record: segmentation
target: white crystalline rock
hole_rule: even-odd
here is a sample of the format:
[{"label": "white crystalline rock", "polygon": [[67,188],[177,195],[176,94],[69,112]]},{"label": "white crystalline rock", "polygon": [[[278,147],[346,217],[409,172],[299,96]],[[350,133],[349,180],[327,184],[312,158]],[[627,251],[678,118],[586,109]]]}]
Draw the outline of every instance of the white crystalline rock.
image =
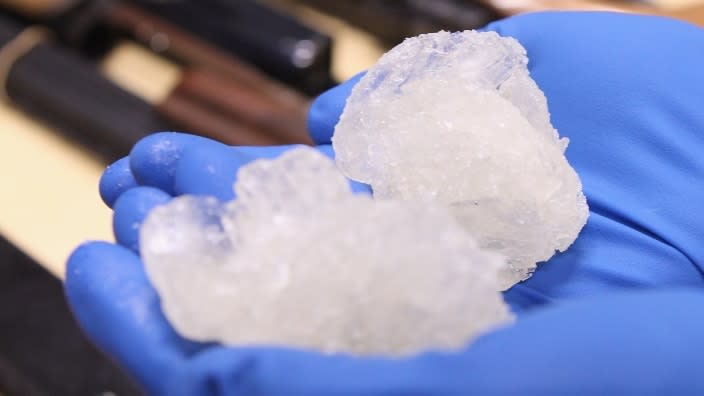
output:
[{"label": "white crystalline rock", "polygon": [[140,248],[148,275],[160,295],[165,314],[177,330],[190,339],[240,345],[270,344],[312,348],[328,352],[404,355],[430,348],[459,348],[482,332],[510,320],[510,314],[497,288],[499,270],[505,263],[500,255],[480,250],[475,242],[444,208],[429,208],[408,202],[374,201],[370,196],[352,194],[346,179],[332,161],[311,148],[297,148],[276,159],[255,161],[240,170],[235,188],[237,199],[224,205],[212,198],[183,196],[153,210],[141,227]]},{"label": "white crystalline rock", "polygon": [[526,51],[515,39],[502,37],[492,32],[465,31],[456,33],[442,32],[422,35],[408,39],[384,55],[353,89],[333,136],[337,164],[348,177],[372,185],[375,197],[408,200],[431,200],[450,207],[456,217],[483,247],[498,251],[509,259],[502,273],[501,288],[506,288],[530,276],[538,262],[549,259],[557,250],[563,251],[571,245],[586,222],[588,209],[579,178],[564,156],[567,138],[560,138],[550,122],[545,96],[528,74]]}]

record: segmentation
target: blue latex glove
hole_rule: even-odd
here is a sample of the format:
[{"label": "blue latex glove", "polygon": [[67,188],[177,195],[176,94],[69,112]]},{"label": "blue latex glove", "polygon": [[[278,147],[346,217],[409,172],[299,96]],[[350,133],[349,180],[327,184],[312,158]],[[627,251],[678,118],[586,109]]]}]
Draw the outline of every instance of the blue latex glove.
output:
[{"label": "blue latex glove", "polygon": [[[465,350],[454,353],[428,353],[403,360],[333,356],[281,348],[233,348],[188,342],[177,335],[165,320],[156,294],[146,279],[138,254],[137,228],[150,209],[181,193],[216,195],[223,200],[232,198],[231,187],[237,168],[254,158],[274,156],[287,148],[233,148],[190,135],[159,134],[146,138],[123,160],[108,168],[101,182],[101,195],[115,211],[114,228],[119,245],[97,242],[80,246],[68,261],[66,294],[83,328],[102,349],[117,359],[150,393],[168,395],[592,395],[704,395],[704,297],[702,267],[704,263],[704,115],[704,31],[683,23],[658,18],[596,13],[542,13],[511,18],[491,25],[487,28],[516,38],[528,49],[531,73],[548,98],[554,126],[572,141],[566,155],[581,177],[591,210],[589,221],[571,250],[541,265],[533,277],[504,294],[519,316],[516,325],[487,334]],[[318,143],[327,144],[354,80],[319,97],[310,113],[310,132]],[[319,147],[330,154],[329,145]]]}]

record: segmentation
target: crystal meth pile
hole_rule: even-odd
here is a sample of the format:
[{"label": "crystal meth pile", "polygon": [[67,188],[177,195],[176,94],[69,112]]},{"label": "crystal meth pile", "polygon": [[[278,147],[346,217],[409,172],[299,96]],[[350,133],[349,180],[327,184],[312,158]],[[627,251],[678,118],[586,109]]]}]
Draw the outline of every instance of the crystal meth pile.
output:
[{"label": "crystal meth pile", "polygon": [[482,250],[444,207],[430,208],[416,202],[376,201],[369,196],[352,194],[346,179],[331,160],[311,148],[300,147],[284,154],[275,160],[258,160],[240,169],[235,186],[236,200],[222,204],[213,198],[183,196],[153,210],[141,227],[140,248],[147,274],[160,295],[163,310],[175,329],[190,339],[240,345],[282,345],[318,349],[327,352],[404,355],[431,348],[459,348],[482,332],[511,320],[498,288],[498,271],[506,264],[500,255]]},{"label": "crystal meth pile", "polygon": [[436,202],[450,208],[456,218],[478,241],[481,247],[499,252],[509,258],[501,274],[501,288],[505,289],[530,276],[538,262],[549,259],[556,251],[563,251],[571,245],[586,222],[588,209],[579,178],[564,156],[567,143],[551,125],[545,96],[528,74],[526,51],[515,39],[501,37],[493,32],[466,31],[457,33],[441,32],[410,38],[384,55],[354,88],[333,136],[337,164],[348,177],[371,185],[376,198]]}]

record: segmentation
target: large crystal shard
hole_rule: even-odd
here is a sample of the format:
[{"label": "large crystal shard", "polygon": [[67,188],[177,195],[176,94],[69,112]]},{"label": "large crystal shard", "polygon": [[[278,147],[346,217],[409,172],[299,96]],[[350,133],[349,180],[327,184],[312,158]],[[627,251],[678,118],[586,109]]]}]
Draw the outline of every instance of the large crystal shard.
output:
[{"label": "large crystal shard", "polygon": [[430,208],[416,203],[374,200],[369,196],[350,193],[348,182],[331,160],[311,148],[297,148],[276,159],[255,161],[240,170],[235,188],[237,200],[223,204],[212,198],[184,196],[154,210],[141,227],[140,247],[147,273],[160,295],[164,312],[176,329],[188,338],[237,345],[282,345],[317,349],[327,352],[404,355],[430,348],[459,348],[487,329],[504,323],[511,317],[498,289],[498,271],[505,263],[500,255],[483,251],[445,208]]},{"label": "large crystal shard", "polygon": [[412,201],[431,201],[450,207],[456,218],[482,246],[499,252],[509,258],[501,273],[501,288],[506,288],[530,276],[538,262],[549,259],[556,251],[563,251],[571,245],[586,222],[588,210],[579,178],[564,156],[567,138],[560,138],[550,122],[545,96],[528,74],[526,51],[515,39],[502,37],[492,32],[465,31],[456,33],[441,32],[410,38],[384,55],[354,88],[334,133],[333,142],[338,165],[348,177],[371,185],[376,198]]}]

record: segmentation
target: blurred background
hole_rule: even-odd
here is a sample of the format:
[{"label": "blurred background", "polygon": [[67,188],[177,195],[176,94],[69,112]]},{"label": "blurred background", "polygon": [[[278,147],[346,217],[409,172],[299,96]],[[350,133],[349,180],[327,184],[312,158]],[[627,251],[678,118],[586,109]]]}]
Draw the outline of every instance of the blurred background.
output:
[{"label": "blurred background", "polygon": [[112,240],[110,211],[101,203],[97,190],[99,176],[109,163],[127,154],[134,143],[147,134],[159,131],[183,131],[208,137],[233,145],[311,144],[305,130],[307,108],[311,98],[373,64],[380,55],[406,37],[432,31],[473,29],[512,14],[547,9],[588,9],[666,15],[704,26],[704,0],[610,1],[424,0],[0,0],[0,221],[0,395],[139,395],[128,379],[83,338],[64,302],[61,280],[67,256],[76,245],[88,239]]}]

